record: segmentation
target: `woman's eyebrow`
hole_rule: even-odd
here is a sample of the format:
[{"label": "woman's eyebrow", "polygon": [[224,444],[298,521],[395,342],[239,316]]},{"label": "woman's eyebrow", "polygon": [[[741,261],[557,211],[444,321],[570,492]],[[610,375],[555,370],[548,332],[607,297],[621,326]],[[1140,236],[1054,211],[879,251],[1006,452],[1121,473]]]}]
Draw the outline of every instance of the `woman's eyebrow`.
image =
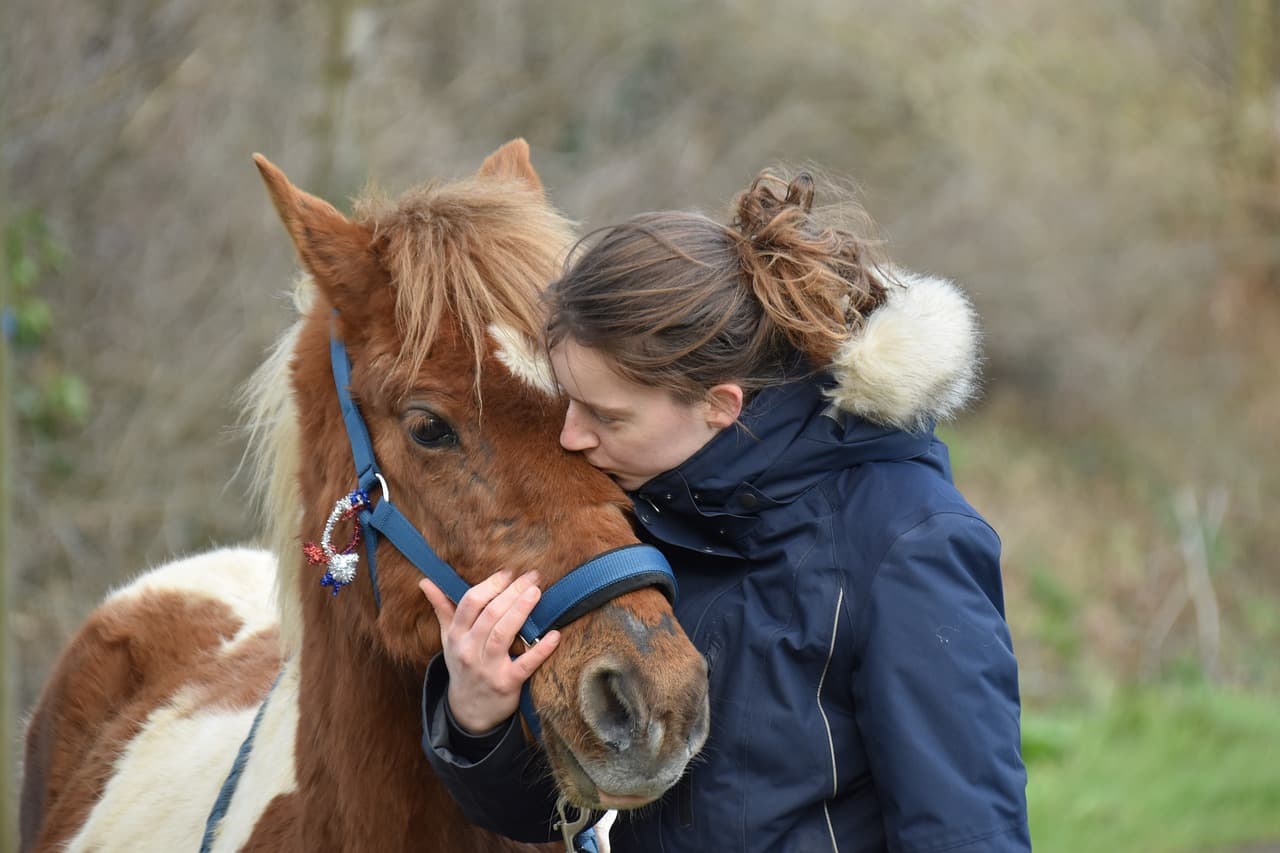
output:
[{"label": "woman's eyebrow", "polygon": [[592,403],[570,394],[566,390],[565,394],[573,401],[598,413],[613,417],[624,416],[630,414],[630,408],[618,408]]}]

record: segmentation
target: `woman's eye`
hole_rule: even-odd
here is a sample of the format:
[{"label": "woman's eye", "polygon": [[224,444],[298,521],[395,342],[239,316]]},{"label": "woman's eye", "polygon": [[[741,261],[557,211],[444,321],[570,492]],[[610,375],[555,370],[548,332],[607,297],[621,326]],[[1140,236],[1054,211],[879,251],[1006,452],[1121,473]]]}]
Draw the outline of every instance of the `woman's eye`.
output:
[{"label": "woman's eye", "polygon": [[449,423],[439,416],[432,413],[419,410],[411,413],[407,419],[407,429],[412,439],[421,446],[433,448],[448,446],[453,446],[457,444],[457,435]]}]

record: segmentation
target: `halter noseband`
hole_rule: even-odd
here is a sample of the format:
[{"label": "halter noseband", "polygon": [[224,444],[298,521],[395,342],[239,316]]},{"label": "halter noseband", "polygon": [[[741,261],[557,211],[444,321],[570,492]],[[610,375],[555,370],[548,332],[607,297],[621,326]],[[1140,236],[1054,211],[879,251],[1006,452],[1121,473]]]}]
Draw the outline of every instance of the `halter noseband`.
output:
[{"label": "halter noseband", "polygon": [[[330,351],[333,373],[345,425],[350,440],[360,490],[368,495],[378,485],[381,497],[374,506],[371,499],[362,502],[356,514],[363,533],[376,607],[381,607],[375,557],[379,534],[383,536],[456,604],[471,586],[433,550],[424,537],[390,500],[376,462],[368,429],[349,391],[351,366],[347,351],[335,328],[331,328]],[[527,646],[538,642],[548,631],[562,626],[626,592],[655,585],[674,603],[677,590],[674,574],[665,558],[655,547],[635,543],[604,552],[583,563],[545,590],[519,633]],[[534,736],[541,739],[541,731],[526,681],[521,695],[521,709]]]}]

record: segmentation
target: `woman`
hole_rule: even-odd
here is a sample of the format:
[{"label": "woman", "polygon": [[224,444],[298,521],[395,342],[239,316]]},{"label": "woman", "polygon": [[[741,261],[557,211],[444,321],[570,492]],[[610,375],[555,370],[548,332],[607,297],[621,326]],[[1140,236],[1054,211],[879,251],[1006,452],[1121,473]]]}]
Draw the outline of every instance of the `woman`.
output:
[{"label": "woman", "polygon": [[[657,804],[620,815],[610,833],[614,851],[789,850],[1007,851],[1029,849],[1016,665],[1003,612],[998,537],[952,485],[947,449],[933,434],[934,423],[955,413],[970,397],[976,382],[978,329],[968,300],[948,282],[891,271],[847,223],[852,206],[813,211],[814,183],[804,174],[789,182],[766,172],[739,198],[732,228],[686,212],[646,214],[609,230],[551,287],[548,338],[555,375],[570,400],[560,442],[615,478],[633,501],[639,536],[664,552],[680,580],[676,616],[709,663],[711,731],[699,761]],[[445,652],[429,667],[424,702],[424,749],[472,820],[517,838],[547,840],[551,791],[529,792],[519,728],[513,720],[521,684],[555,649],[555,634],[513,660],[483,650],[507,648],[538,597],[533,573],[479,585],[455,607],[427,581],[422,586],[441,621]]]}]

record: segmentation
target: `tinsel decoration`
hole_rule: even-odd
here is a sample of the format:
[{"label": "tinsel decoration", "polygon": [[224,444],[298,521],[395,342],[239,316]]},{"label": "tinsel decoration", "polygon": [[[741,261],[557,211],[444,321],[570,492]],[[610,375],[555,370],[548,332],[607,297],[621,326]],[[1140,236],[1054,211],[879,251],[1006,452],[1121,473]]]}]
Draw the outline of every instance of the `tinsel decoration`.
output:
[{"label": "tinsel decoration", "polygon": [[331,587],[333,596],[337,596],[340,590],[355,579],[359,556],[356,550],[361,540],[361,526],[357,520],[354,524],[351,538],[340,551],[334,549],[332,542],[333,531],[339,522],[354,519],[359,510],[371,505],[365,490],[357,489],[337,501],[326,522],[320,543],[307,542],[302,545],[303,552],[308,562],[313,565],[327,565],[327,571],[320,581],[321,586]]}]

